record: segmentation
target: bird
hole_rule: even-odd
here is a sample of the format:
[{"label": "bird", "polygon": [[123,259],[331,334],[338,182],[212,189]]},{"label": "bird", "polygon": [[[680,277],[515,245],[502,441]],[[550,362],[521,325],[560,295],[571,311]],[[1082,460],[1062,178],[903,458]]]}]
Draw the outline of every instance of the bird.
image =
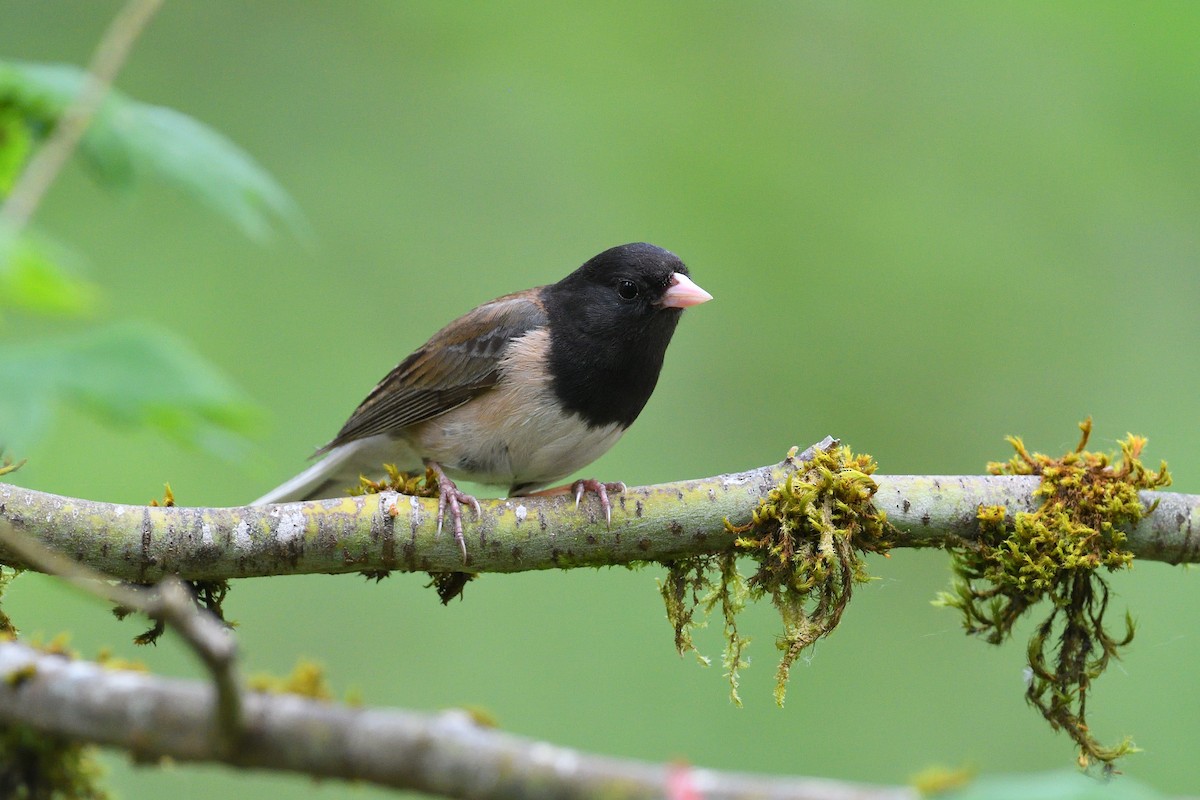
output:
[{"label": "bird", "polygon": [[[407,473],[427,467],[438,479],[438,534],[448,509],[465,564],[467,555],[462,528],[462,505],[472,506],[477,519],[481,511],[476,498],[459,490],[453,479],[508,487],[509,497],[529,494],[582,469],[611,448],[641,413],[657,384],[666,351],[684,309],[712,300],[712,295],[695,283],[683,261],[670,251],[644,241],[611,247],[597,254],[558,282],[509,294],[478,306],[445,326],[388,373],[362,401],[333,439],[313,453],[318,462],[252,503],[258,505],[345,496],[364,474],[376,474],[386,462]],[[585,491],[596,494],[611,527],[610,491],[623,492],[626,486],[588,478],[573,482],[577,507]]]}]

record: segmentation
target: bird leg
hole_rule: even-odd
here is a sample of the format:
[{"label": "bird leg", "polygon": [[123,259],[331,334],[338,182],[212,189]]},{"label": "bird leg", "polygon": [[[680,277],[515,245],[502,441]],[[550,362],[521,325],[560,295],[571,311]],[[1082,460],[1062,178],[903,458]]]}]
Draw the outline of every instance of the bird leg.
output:
[{"label": "bird leg", "polygon": [[534,497],[548,497],[560,495],[570,492],[575,495],[575,504],[577,509],[585,492],[594,492],[598,497],[605,515],[607,525],[611,530],[611,504],[608,496],[609,492],[620,493],[626,491],[627,487],[623,482],[601,482],[594,479],[581,479],[572,483],[531,492],[517,491],[513,494]]},{"label": "bird leg", "polygon": [[438,463],[426,460],[427,467],[433,471],[438,480],[438,503],[437,528],[439,536],[442,531],[445,512],[449,508],[453,526],[454,536],[460,548],[464,563],[467,561],[467,553],[463,534],[461,504],[466,503],[473,507],[477,521],[481,515],[480,504],[476,498],[459,490],[456,485],[444,472]]},{"label": "bird leg", "polygon": [[611,506],[608,495],[609,491],[620,493],[624,492],[627,487],[623,482],[601,482],[594,479],[581,479],[576,481],[571,485],[575,498],[575,505],[577,509],[585,492],[594,492],[598,497],[605,515],[607,528],[611,529]]}]

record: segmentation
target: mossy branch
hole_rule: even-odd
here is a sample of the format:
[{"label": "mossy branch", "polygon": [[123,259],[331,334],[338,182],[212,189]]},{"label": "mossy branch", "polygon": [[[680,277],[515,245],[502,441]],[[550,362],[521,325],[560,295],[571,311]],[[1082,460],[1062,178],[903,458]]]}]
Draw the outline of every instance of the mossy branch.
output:
[{"label": "mossy branch", "polygon": [[[790,461],[749,471],[629,489],[615,498],[611,530],[606,528],[598,504],[589,498],[576,510],[571,499],[562,496],[481,500],[482,516],[477,522],[469,512],[464,519],[468,550],[466,563],[450,534],[436,534],[436,501],[391,493],[263,507],[205,508],[132,506],[76,499],[0,484],[0,521],[112,577],[147,584],[174,573],[184,580],[218,580],[272,575],[388,571],[499,573],[670,560],[733,551],[738,535],[725,526],[747,524],[763,498],[796,468]],[[1005,505],[1011,512],[1037,510],[1039,476],[874,476],[879,488],[873,500],[894,527],[893,547],[943,547],[976,541],[987,528],[978,517],[979,506]],[[1126,530],[1126,547],[1138,558],[1176,564],[1200,562],[1200,496],[1166,492],[1141,492],[1141,500],[1151,511]],[[0,549],[0,562],[27,568],[18,555]]]}]

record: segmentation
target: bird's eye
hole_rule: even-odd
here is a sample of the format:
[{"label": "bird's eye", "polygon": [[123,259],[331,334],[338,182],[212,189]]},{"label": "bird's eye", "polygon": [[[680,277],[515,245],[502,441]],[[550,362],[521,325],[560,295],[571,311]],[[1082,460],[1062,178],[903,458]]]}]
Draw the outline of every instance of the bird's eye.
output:
[{"label": "bird's eye", "polygon": [[620,297],[625,300],[634,300],[638,295],[638,287],[633,281],[626,279],[622,279],[617,284],[617,291]]}]

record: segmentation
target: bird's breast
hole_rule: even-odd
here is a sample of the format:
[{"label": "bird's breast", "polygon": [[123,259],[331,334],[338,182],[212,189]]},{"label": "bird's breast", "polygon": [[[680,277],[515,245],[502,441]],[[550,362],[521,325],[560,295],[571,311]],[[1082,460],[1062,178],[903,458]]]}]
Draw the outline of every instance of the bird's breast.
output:
[{"label": "bird's breast", "polygon": [[591,463],[614,445],[627,427],[618,423],[590,427],[577,413],[564,412],[554,393],[545,362],[550,339],[544,329],[535,329],[513,342],[500,362],[502,377],[495,387],[461,406],[412,428],[406,435],[424,457],[438,462],[452,478],[525,489],[532,489],[556,481]]}]

